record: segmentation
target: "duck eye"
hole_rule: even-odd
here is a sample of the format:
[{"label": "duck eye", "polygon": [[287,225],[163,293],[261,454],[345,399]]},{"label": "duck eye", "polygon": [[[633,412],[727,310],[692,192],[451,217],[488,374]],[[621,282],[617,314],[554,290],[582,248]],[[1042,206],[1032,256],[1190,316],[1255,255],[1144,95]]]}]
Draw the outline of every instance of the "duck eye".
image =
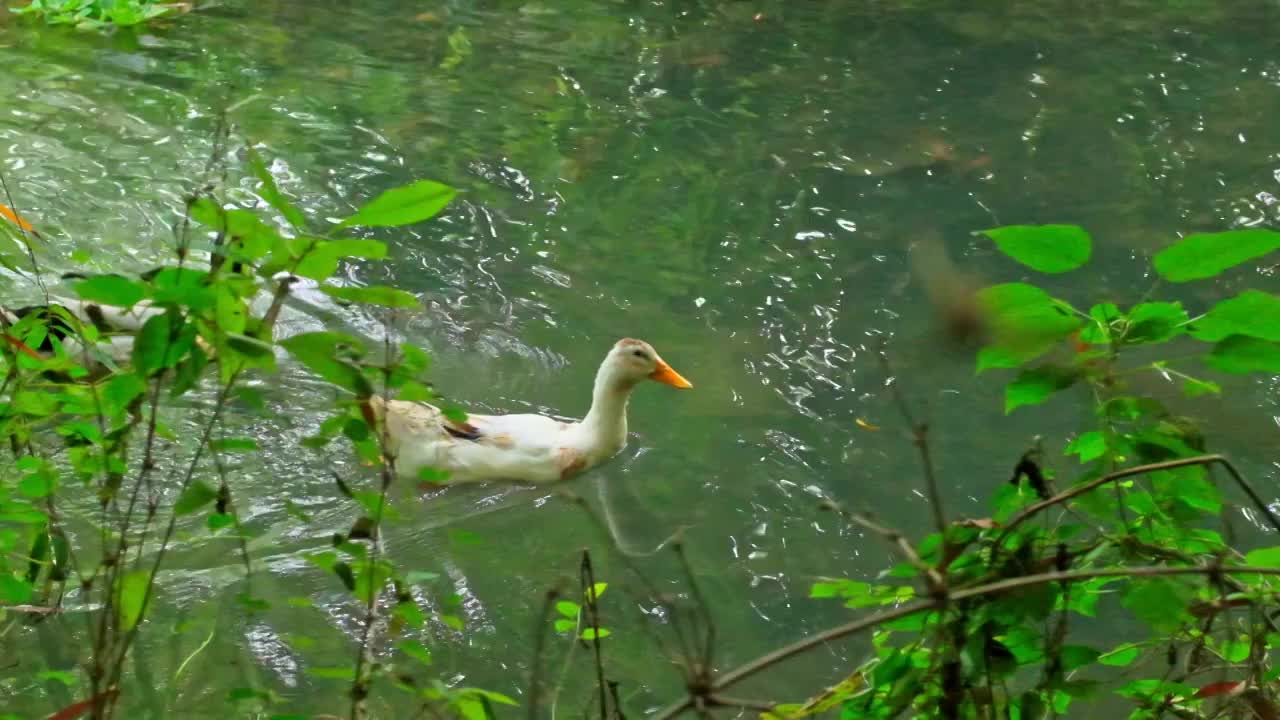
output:
[{"label": "duck eye", "polygon": [[647,359],[647,355],[641,350],[636,350],[632,352],[635,357],[643,359]]}]

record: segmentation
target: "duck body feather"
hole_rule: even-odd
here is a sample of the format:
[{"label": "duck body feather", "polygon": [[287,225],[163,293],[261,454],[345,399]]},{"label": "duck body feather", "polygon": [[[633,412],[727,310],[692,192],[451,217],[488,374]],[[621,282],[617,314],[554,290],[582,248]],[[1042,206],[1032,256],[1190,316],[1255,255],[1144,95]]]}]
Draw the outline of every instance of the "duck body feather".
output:
[{"label": "duck body feather", "polygon": [[652,379],[684,389],[692,385],[667,365],[646,342],[625,339],[614,345],[596,375],[590,411],[580,421],[567,422],[538,414],[468,415],[464,423],[449,419],[440,409],[430,404],[372,398],[368,402],[384,426],[399,477],[420,478],[425,468],[445,473],[447,484],[506,480],[537,485],[568,480],[610,459],[625,447],[627,439],[627,403],[632,390],[643,379]]},{"label": "duck body feather", "polygon": [[625,426],[611,437],[600,436],[579,422],[565,422],[537,414],[468,415],[465,425],[448,420],[440,409],[428,404],[394,401],[376,404],[385,420],[391,453],[395,456],[398,475],[416,479],[425,467],[444,472],[448,483],[466,483],[498,480],[542,484],[566,480],[602,462],[620,451],[626,444]]}]

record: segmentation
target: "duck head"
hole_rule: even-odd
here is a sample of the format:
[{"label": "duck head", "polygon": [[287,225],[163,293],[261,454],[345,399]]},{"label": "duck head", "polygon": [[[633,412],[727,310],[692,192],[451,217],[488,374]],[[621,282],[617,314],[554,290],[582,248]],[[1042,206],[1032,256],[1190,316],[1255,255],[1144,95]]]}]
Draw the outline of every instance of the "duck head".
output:
[{"label": "duck head", "polygon": [[650,344],[641,340],[626,338],[617,342],[606,357],[601,368],[601,374],[608,378],[610,384],[620,387],[629,388],[646,379],[655,381],[681,389],[690,389],[693,385],[661,358]]}]

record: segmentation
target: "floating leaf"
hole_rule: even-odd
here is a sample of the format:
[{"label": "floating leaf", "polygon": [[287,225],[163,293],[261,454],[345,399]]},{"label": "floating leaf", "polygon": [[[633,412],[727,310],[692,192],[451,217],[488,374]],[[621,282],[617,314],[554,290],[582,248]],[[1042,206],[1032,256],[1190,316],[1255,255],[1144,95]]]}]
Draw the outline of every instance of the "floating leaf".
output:
[{"label": "floating leaf", "polygon": [[398,307],[405,308],[418,306],[419,302],[416,296],[405,291],[390,287],[382,286],[347,287],[323,286],[322,290],[327,294],[335,299],[364,304],[388,307]]},{"label": "floating leaf", "polygon": [[1005,413],[1009,414],[1020,406],[1040,404],[1055,392],[1071,386],[1079,377],[1079,373],[1073,369],[1051,365],[1024,370],[1005,388]]},{"label": "floating leaf", "polygon": [[1034,270],[1045,273],[1061,273],[1076,269],[1086,263],[1090,257],[1092,244],[1089,234],[1082,228],[1072,225],[1015,225],[981,231],[992,239],[1004,254]]},{"label": "floating leaf", "polygon": [[1238,374],[1258,372],[1280,373],[1280,344],[1241,335],[1233,335],[1216,344],[1212,351],[1205,358],[1206,364],[1222,372]]},{"label": "floating leaf", "polygon": [[76,283],[74,288],[78,296],[85,301],[120,307],[131,307],[143,299],[147,293],[144,285],[118,275],[97,275]]},{"label": "floating leaf", "polygon": [[1208,234],[1192,234],[1156,254],[1154,261],[1155,270],[1165,279],[1174,282],[1181,282],[1212,277],[1232,267],[1266,255],[1280,247],[1280,232],[1264,229],[1253,228]]},{"label": "floating leaf", "polygon": [[402,226],[424,221],[438,214],[456,196],[456,190],[438,182],[424,180],[399,188],[386,191],[364,206],[356,213],[339,224],[338,229],[354,226]]},{"label": "floating leaf", "polygon": [[1198,339],[1213,342],[1222,340],[1232,335],[1241,335],[1271,341],[1280,341],[1280,296],[1256,290],[1246,290],[1235,297],[1220,302],[1208,311],[1203,317],[1196,320],[1191,329],[1191,334]]},{"label": "floating leaf", "polygon": [[198,511],[218,497],[218,491],[200,479],[194,479],[175,503],[173,511],[178,516],[185,516]]}]

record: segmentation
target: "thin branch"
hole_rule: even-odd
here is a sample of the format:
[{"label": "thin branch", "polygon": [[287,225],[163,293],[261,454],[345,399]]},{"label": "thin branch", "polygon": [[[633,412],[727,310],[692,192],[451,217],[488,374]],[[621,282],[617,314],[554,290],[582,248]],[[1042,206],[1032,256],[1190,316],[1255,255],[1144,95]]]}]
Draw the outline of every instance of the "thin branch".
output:
[{"label": "thin branch", "polygon": [[938,483],[928,443],[928,424],[918,423],[910,409],[909,404],[901,390],[893,373],[885,348],[881,347],[879,354],[881,365],[887,377],[886,384],[903,418],[912,432],[913,442],[919,453],[925,477],[927,490],[935,527],[945,541],[945,535],[947,524]]},{"label": "thin branch", "polygon": [[[1045,573],[1023,576],[951,591],[948,599],[953,602],[1049,583],[1068,583],[1108,577],[1132,578],[1224,574],[1280,576],[1280,567],[1228,566],[1145,566],[1126,568],[1109,568]],[[837,626],[772,651],[717,677],[702,700],[780,663],[821,645],[850,636],[883,624],[919,613],[942,608],[945,603],[940,599],[924,599]],[[653,715],[647,720],[668,720],[696,705],[699,699],[691,694]]]},{"label": "thin branch", "polygon": [[608,720],[608,698],[601,657],[598,599],[595,589],[596,585],[593,567],[591,561],[589,551],[583,550],[580,568],[580,583],[583,587],[584,595],[584,609],[593,631],[592,642],[597,679],[601,716],[601,720]]},{"label": "thin branch", "polygon": [[945,587],[945,582],[938,570],[924,561],[910,541],[901,533],[891,528],[881,525],[866,514],[848,510],[833,500],[827,499],[823,504],[846,520],[882,537],[886,542],[894,546],[904,559],[926,577],[933,592]]},{"label": "thin branch", "polygon": [[543,670],[543,654],[545,643],[547,621],[560,595],[559,589],[552,589],[547,592],[535,627],[534,654],[528,691],[528,720],[538,720],[538,703],[540,699]]},{"label": "thin branch", "polygon": [[1004,526],[1004,530],[997,540],[995,547],[999,548],[1008,535],[1014,528],[1047,508],[1064,503],[1069,500],[1089,492],[1105,484],[1136,475],[1190,466],[1218,464],[1222,465],[1250,498],[1256,507],[1276,530],[1280,532],[1280,521],[1256,492],[1226,458],[1220,455],[1214,454],[1153,463],[1132,467],[1106,474],[1092,481],[1074,487],[1052,497],[1029,506],[1010,519]]}]

